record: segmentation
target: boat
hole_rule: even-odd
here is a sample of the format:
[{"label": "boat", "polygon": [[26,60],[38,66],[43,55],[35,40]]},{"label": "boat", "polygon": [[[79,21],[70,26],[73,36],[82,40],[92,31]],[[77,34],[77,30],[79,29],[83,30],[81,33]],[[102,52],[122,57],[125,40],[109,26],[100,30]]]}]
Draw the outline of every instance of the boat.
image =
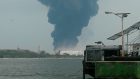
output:
[{"label": "boat", "polygon": [[95,79],[125,79],[123,78],[130,79],[140,79],[140,55],[139,57],[138,52],[132,52],[128,54],[126,52],[125,56],[122,56],[121,54],[122,46],[120,45],[87,45],[85,51],[84,51],[83,68],[83,79],[86,79],[86,75],[89,75]]}]

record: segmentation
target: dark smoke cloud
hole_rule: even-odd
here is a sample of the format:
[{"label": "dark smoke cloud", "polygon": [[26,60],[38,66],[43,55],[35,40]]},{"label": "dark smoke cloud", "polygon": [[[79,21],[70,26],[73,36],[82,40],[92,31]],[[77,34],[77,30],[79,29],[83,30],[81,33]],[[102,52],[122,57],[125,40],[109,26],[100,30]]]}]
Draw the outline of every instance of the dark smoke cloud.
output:
[{"label": "dark smoke cloud", "polygon": [[55,28],[51,36],[53,37],[54,43],[53,41],[54,49],[55,50],[60,50],[62,48],[72,48],[76,46],[78,42],[77,36],[80,36],[81,32],[83,28],[83,27],[87,26],[91,17],[96,15],[98,11],[98,7],[97,0],[39,0],[41,3],[49,7],[48,18],[49,23],[54,24]]}]

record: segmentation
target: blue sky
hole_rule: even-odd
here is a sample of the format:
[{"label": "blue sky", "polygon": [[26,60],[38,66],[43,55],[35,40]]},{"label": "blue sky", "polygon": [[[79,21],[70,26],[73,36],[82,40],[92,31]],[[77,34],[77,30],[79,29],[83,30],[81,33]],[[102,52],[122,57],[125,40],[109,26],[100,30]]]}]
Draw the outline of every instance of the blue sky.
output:
[{"label": "blue sky", "polygon": [[[53,45],[52,47],[53,40],[51,37],[51,33],[54,29],[53,25],[49,24],[47,16],[48,8],[36,0],[0,0],[0,45],[0,49],[17,49],[15,48],[19,47],[22,49],[29,49],[35,51],[39,50],[38,49],[39,44],[41,49],[49,52],[53,52]],[[124,28],[126,28],[139,21],[140,21],[140,14],[139,7],[140,0],[99,0],[98,2],[99,6],[99,10],[97,15],[95,17],[91,18],[89,25],[82,30],[82,35],[78,37],[79,41],[79,42],[75,50],[83,50],[87,44],[94,44],[94,42],[100,40],[104,42],[106,44],[121,44],[120,39],[119,39],[115,41],[109,41],[105,39],[121,30],[121,22],[120,18],[119,18],[114,15],[105,15],[104,13],[105,11],[122,12],[130,12],[131,14],[125,19],[124,24]],[[134,34],[129,37],[131,38],[135,38],[133,37],[137,35],[135,32]]]}]

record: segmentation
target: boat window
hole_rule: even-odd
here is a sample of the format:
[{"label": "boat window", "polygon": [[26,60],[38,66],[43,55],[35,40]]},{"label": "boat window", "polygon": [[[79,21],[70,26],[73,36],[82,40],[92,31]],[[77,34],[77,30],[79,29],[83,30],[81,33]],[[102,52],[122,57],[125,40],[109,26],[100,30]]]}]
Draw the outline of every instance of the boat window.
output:
[{"label": "boat window", "polygon": [[94,61],[101,60],[102,53],[101,50],[87,50],[86,55],[87,62],[88,61]]}]

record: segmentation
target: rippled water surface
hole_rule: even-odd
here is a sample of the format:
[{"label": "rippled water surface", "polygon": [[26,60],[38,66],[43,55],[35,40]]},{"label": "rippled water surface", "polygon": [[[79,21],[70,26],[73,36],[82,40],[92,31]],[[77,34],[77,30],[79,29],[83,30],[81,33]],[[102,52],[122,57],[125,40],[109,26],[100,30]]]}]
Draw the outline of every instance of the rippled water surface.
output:
[{"label": "rippled water surface", "polygon": [[0,59],[0,79],[82,79],[82,59],[49,59],[45,58],[41,59],[31,59],[23,58],[25,59],[15,58],[12,58],[8,59]]}]

